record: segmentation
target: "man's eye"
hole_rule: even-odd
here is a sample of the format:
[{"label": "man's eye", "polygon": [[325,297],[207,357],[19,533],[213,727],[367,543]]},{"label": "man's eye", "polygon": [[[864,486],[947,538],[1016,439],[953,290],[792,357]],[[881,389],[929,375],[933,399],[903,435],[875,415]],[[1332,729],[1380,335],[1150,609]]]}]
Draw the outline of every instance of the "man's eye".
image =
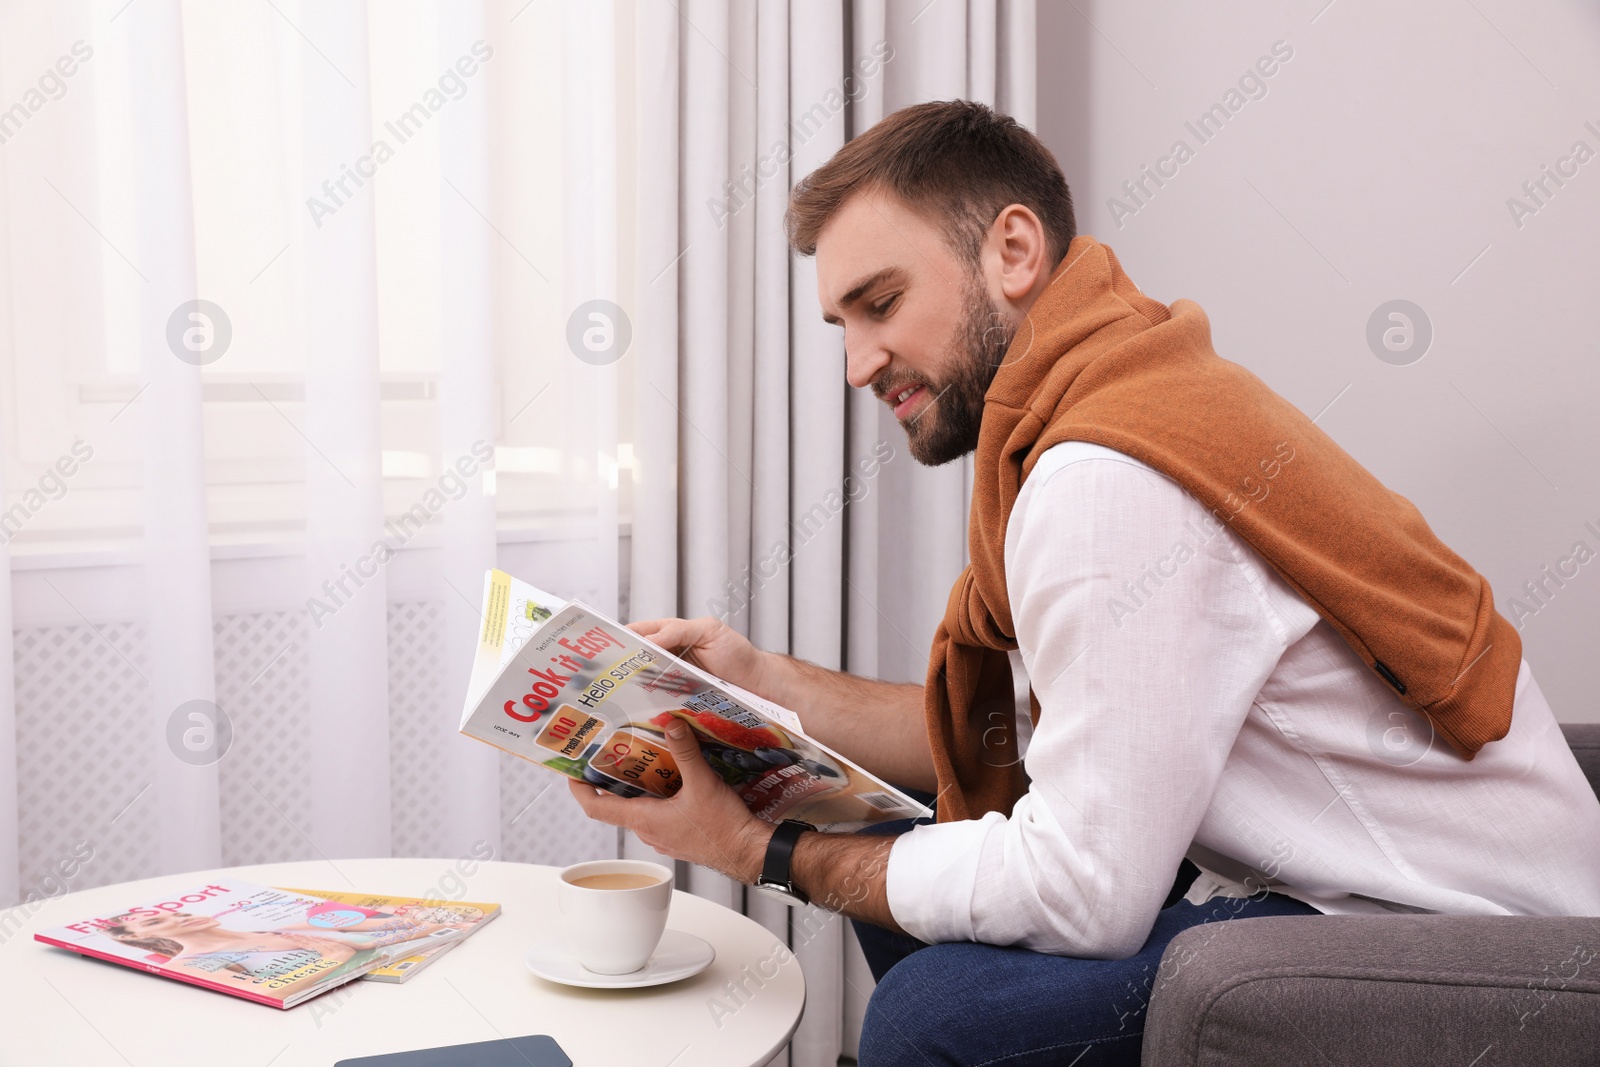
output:
[{"label": "man's eye", "polygon": [[881,315],[885,314],[894,304],[897,300],[898,294],[895,296],[891,297],[879,304],[873,306],[873,310],[874,314]]}]

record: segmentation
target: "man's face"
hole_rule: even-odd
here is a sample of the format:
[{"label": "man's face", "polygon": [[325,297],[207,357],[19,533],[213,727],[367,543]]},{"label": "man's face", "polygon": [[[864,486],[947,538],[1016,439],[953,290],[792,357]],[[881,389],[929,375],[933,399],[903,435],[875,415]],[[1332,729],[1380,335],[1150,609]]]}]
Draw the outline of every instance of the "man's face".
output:
[{"label": "man's face", "polygon": [[975,449],[985,393],[1002,358],[1012,330],[990,293],[979,264],[968,262],[950,247],[937,224],[912,210],[892,194],[868,190],[847,200],[818,236],[816,255],[819,297],[825,320],[844,327],[848,382],[856,388],[870,387],[890,408],[906,432],[912,456],[925,465],[939,465]]}]

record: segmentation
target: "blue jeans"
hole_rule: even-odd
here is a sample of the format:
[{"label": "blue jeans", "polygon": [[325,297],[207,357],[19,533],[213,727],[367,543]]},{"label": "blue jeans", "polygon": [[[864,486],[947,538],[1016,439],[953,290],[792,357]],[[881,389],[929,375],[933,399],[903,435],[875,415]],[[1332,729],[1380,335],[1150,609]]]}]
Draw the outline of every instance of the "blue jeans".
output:
[{"label": "blue jeans", "polygon": [[[858,920],[851,921],[878,985],[870,997],[858,1054],[860,1067],[945,1067],[1056,1067],[1139,1067],[1145,1014],[1161,957],[1170,939],[1191,926],[1237,918],[1321,914],[1309,906],[1277,893],[1265,893],[1242,899],[1215,898],[1201,906],[1180,900],[1187,883],[1176,884],[1143,947],[1131,958],[1120,960],[1081,959],[972,942],[931,944]],[[862,833],[901,833],[923,820],[881,824]]]}]

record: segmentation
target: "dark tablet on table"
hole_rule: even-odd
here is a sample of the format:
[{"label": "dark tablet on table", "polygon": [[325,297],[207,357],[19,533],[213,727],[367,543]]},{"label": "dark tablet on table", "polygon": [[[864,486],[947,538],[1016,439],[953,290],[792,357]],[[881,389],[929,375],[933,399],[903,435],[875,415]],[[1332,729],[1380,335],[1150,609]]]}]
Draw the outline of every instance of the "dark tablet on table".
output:
[{"label": "dark tablet on table", "polygon": [[572,1067],[572,1063],[554,1039],[546,1035],[535,1035],[341,1060],[334,1067]]}]

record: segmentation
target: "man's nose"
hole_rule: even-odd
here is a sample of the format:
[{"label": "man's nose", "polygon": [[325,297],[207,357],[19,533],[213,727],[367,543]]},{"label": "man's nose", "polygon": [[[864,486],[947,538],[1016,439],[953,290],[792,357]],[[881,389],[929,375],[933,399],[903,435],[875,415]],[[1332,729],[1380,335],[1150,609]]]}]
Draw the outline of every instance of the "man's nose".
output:
[{"label": "man's nose", "polygon": [[868,387],[890,361],[889,353],[882,345],[869,341],[858,341],[853,343],[847,337],[846,348],[847,382],[853,387],[862,388]]}]

